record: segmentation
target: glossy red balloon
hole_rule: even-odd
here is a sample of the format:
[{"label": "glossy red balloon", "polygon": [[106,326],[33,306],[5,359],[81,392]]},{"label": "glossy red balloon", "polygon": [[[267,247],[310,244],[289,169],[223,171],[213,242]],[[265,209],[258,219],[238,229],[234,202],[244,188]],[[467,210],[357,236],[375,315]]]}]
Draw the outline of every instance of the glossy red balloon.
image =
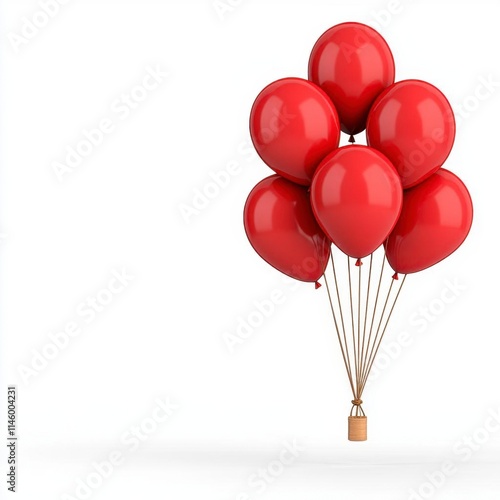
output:
[{"label": "glossy red balloon", "polygon": [[277,175],[274,175],[263,180],[256,185],[248,196],[244,210],[244,225],[247,236],[255,251],[267,262],[280,271],[292,277],[302,281],[313,282],[319,279],[323,274],[329,259],[331,243],[321,230],[314,217],[311,208],[307,188],[295,184]]},{"label": "glossy red balloon", "polygon": [[338,149],[325,158],[318,168],[311,187],[311,200],[314,213],[323,230],[329,237],[343,252],[352,257],[361,258],[370,254],[383,243],[394,226],[400,213],[402,204],[402,186],[396,170],[386,157],[368,146],[351,145]]},{"label": "glossy red balloon", "polygon": [[359,23],[350,22],[337,25],[326,31],[317,41],[312,51],[309,62],[309,79],[321,87],[329,96],[335,105],[340,119],[342,130],[349,134],[357,134],[365,129],[368,112],[375,99],[385,88],[394,83],[395,73],[394,60],[389,47],[381,35],[370,27]]},{"label": "glossy red balloon", "polygon": [[455,122],[452,108],[444,95],[434,85],[418,80],[406,80],[395,84],[387,89],[375,102],[370,112],[367,124],[367,143],[377,149],[389,158],[399,172],[405,189],[420,183],[441,167],[451,151],[455,136]]},{"label": "glossy red balloon", "polygon": [[250,118],[250,132],[253,143],[259,155],[266,164],[280,175],[299,184],[309,185],[316,167],[327,154],[338,146],[340,137],[340,125],[336,110],[326,94],[318,87],[309,81],[298,78],[284,78],[268,85],[257,97],[252,108]]},{"label": "glossy red balloon", "polygon": [[397,224],[385,244],[387,258],[392,268],[397,272],[405,274],[417,272],[427,268],[441,261],[452,253],[463,243],[469,232],[472,223],[473,209],[470,195],[466,187],[460,179],[448,170],[440,169],[425,181],[417,186],[404,192],[403,208]]}]

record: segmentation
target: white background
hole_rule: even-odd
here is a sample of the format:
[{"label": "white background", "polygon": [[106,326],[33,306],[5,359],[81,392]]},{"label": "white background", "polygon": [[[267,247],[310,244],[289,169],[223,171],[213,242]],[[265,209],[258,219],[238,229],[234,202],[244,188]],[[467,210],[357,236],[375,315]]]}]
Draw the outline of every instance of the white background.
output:
[{"label": "white background", "polygon": [[[8,384],[17,384],[19,401],[19,499],[84,498],[76,486],[115,450],[125,459],[87,498],[266,499],[409,499],[413,489],[422,498],[491,500],[500,498],[500,432],[484,432],[490,413],[500,411],[497,266],[498,204],[498,117],[500,113],[499,3],[482,1],[285,1],[243,0],[219,15],[212,1],[71,0],[18,51],[12,39],[41,8],[36,1],[1,1],[0,204],[0,254],[2,409]],[[394,53],[398,80],[417,77],[437,85],[452,102],[459,121],[455,146],[446,164],[467,183],[474,201],[475,218],[470,237],[455,255],[432,269],[409,277],[385,341],[384,363],[379,363],[364,398],[369,420],[369,440],[363,444],[346,441],[350,394],[323,287],[316,292],[311,284],[291,285],[257,256],[247,242],[242,225],[242,208],[249,189],[270,172],[249,150],[248,114],[255,95],[268,83],[283,76],[307,76],[308,55],[316,39],[331,25],[350,20],[365,22],[380,30]],[[52,164],[64,161],[68,146],[74,147],[106,117],[115,127],[76,168],[58,181]],[[246,318],[276,288],[285,299],[252,335],[230,352],[223,334],[235,334],[239,317]],[[167,398],[179,408],[132,451],[121,436],[154,415],[157,397]],[[77,311],[81,303],[105,289],[114,270],[134,277],[89,323]],[[74,320],[83,331],[29,378],[19,372],[52,342],[50,338]],[[228,168],[237,169],[227,186],[187,221],[180,210],[211,182],[210,174]],[[158,86],[130,111],[117,111],[116,100],[142,82],[149,66],[169,73]],[[289,466],[275,465],[285,444],[295,441],[301,450]],[[270,467],[276,477],[260,489],[252,481],[252,475]],[[460,286],[451,303],[442,304],[440,296],[450,283]],[[474,95],[485,80],[496,82],[483,100]],[[447,459],[455,465],[449,478],[436,473]],[[400,332],[409,333],[410,345],[398,346]],[[422,322],[422,307],[439,312]],[[5,412],[1,413],[1,436],[7,431]]]}]

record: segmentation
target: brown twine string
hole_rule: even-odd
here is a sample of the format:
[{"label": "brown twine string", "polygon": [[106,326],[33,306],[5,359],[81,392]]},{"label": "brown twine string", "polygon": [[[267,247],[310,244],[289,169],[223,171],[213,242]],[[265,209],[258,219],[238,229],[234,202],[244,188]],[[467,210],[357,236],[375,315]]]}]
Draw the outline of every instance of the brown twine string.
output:
[{"label": "brown twine string", "polygon": [[[373,254],[370,255],[370,262],[367,283],[363,325],[361,326],[362,316],[361,309],[362,297],[362,283],[361,266],[358,267],[357,311],[355,315],[350,257],[347,257],[349,292],[349,306],[351,314],[351,335],[347,335],[339,289],[337,275],[332,253],[330,257],[335,285],[338,313],[335,306],[326,273],[324,275],[331,311],[344,363],[353,395],[352,405],[350,416],[365,416],[361,397],[364,390],[372,367],[407,275],[405,275],[397,291],[394,300],[390,301],[395,279],[391,279],[391,283],[379,318],[376,330],[374,329],[375,319],[378,315],[379,300],[386,259],[384,254],[382,262],[373,309],[373,311],[368,310],[372,284]],[[371,314],[370,328],[368,329],[368,314]],[[384,319],[389,303],[391,303],[387,317]]]},{"label": "brown twine string", "polygon": [[[385,313],[389,300],[394,282],[394,280],[391,280],[390,286],[387,294],[379,321],[375,336],[371,347],[370,352],[366,366],[368,367],[372,358],[373,353],[379,337],[380,330]],[[366,368],[363,376],[363,380],[366,373]]]},{"label": "brown twine string", "polygon": [[369,333],[366,350],[365,359],[363,370],[363,375],[366,368],[366,361],[368,353],[370,348],[370,344],[372,337],[374,322],[376,315],[377,308],[380,294],[382,280],[383,278],[385,263],[386,259],[384,254],[378,282],[377,290],[372,315]]},{"label": "brown twine string", "polygon": [[328,281],[325,272],[324,277],[326,286],[329,300],[332,314],[334,321],[336,331],[339,342],[341,349],[342,355],[348,376],[352,391],[355,398],[355,393],[352,376],[350,368],[350,364],[348,362],[348,358],[346,358],[346,354],[344,348],[344,346],[342,342],[338,325],[334,309],[330,291]]},{"label": "brown twine string", "polygon": [[355,397],[357,398],[359,395],[359,386],[360,378],[359,380],[358,361],[358,351],[356,343],[355,331],[354,318],[353,299],[352,290],[351,271],[350,266],[350,258],[348,255],[347,258],[348,278],[349,286],[350,312],[351,312],[352,340],[353,344],[354,360],[356,380],[356,392]]},{"label": "brown twine string", "polygon": [[[386,321],[384,327],[373,356],[367,370],[364,378],[362,382],[362,387],[361,391],[363,391],[367,381],[370,372],[377,354],[383,338],[390,320],[395,306],[398,300],[401,291],[405,282],[407,275],[404,275],[403,280],[402,280],[396,295],[388,316]],[[394,279],[391,284],[391,286],[394,282]]]},{"label": "brown twine string", "polygon": [[[352,405],[350,416],[366,416],[362,407],[363,402],[360,398],[356,398],[351,401]],[[355,415],[353,415],[353,411],[355,411]]]},{"label": "brown twine string", "polygon": [[[337,300],[339,308],[340,315],[343,335],[345,350],[346,348],[346,355],[349,367],[349,375],[352,388],[354,385],[352,375],[352,369],[350,360],[349,347],[348,345],[346,331],[342,306],[342,302],[340,296],[337,275],[334,261],[332,253],[330,255],[330,259],[332,266],[333,272],[336,291]],[[353,395],[355,395],[354,387],[353,389]]]},{"label": "brown twine string", "polygon": [[362,367],[361,374],[364,370],[364,365],[365,345],[367,325],[368,312],[369,302],[371,283],[372,268],[373,260],[373,252],[370,256],[370,262],[368,276],[368,280],[366,298],[365,310],[364,321],[362,341],[361,360],[362,358]]},{"label": "brown twine string", "polygon": [[361,366],[361,351],[360,347],[361,343],[360,333],[361,319],[361,270],[362,266],[360,264],[358,267],[358,284],[357,317],[357,329],[358,363],[358,369],[357,380],[359,381],[361,378],[361,372],[360,374]]}]

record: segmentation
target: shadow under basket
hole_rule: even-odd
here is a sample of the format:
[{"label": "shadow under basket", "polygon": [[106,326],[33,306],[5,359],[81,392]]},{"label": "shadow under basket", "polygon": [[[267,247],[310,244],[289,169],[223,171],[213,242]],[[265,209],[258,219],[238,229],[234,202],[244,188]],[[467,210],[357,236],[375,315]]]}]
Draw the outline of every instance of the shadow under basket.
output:
[{"label": "shadow under basket", "polygon": [[351,441],[367,441],[367,416],[348,416],[348,439]]}]

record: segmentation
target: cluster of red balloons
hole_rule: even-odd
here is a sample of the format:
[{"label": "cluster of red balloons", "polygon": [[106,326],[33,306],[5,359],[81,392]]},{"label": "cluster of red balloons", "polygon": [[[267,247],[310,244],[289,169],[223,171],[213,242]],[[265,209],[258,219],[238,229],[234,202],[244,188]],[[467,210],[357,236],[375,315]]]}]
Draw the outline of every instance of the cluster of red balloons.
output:
[{"label": "cluster of red balloons", "polygon": [[[346,254],[360,261],[383,244],[389,264],[398,273],[413,273],[428,268],[454,252],[466,238],[472,222],[472,203],[467,188],[457,176],[441,167],[450,153],[455,137],[455,123],[452,109],[445,96],[434,85],[418,80],[407,80],[394,83],[395,71],[393,56],[386,42],[378,32],[366,25],[352,22],[337,25],[326,31],[315,44],[309,60],[309,79],[283,78],[265,87],[254,101],[250,118],[250,131],[253,143],[262,160],[277,173],[258,183],[249,194],[244,211],[244,225],[249,240],[259,255],[275,268],[296,279],[314,282],[325,272],[332,242]],[[354,143],[354,135],[366,130],[368,146],[351,144],[339,148],[341,131],[350,135],[349,142]]]}]

